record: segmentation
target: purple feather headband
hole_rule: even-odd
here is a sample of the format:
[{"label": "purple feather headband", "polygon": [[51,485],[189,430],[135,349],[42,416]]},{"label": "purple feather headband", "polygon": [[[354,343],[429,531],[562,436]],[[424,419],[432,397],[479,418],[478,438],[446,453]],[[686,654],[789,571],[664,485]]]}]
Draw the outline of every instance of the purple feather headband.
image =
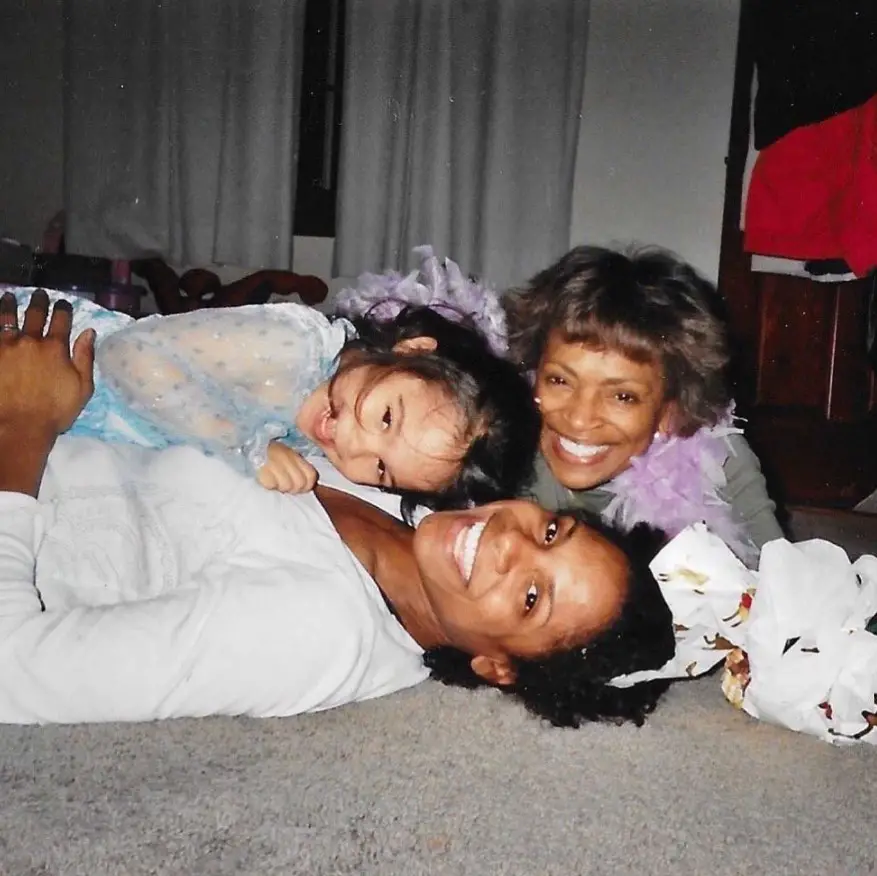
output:
[{"label": "purple feather headband", "polygon": [[490,287],[464,276],[458,265],[450,259],[439,260],[434,254],[431,246],[419,246],[412,251],[421,259],[419,268],[406,275],[392,269],[381,274],[364,273],[357,278],[356,285],[339,290],[336,305],[337,313],[353,317],[368,314],[380,320],[391,320],[407,305],[430,307],[455,322],[470,318],[487,340],[492,350],[502,357],[507,352],[506,321],[498,293]]}]

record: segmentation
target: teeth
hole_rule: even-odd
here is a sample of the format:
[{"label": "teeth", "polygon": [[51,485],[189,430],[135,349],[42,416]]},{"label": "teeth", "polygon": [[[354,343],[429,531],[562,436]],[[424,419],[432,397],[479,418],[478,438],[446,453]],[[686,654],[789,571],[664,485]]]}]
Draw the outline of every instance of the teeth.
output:
[{"label": "teeth", "polygon": [[467,583],[471,576],[479,543],[486,524],[485,522],[477,522],[462,531],[457,538],[455,554],[462,576]]},{"label": "teeth", "polygon": [[559,436],[559,444],[564,450],[580,459],[589,459],[594,457],[607,450],[609,445],[591,445],[581,444],[572,441],[562,436]]}]

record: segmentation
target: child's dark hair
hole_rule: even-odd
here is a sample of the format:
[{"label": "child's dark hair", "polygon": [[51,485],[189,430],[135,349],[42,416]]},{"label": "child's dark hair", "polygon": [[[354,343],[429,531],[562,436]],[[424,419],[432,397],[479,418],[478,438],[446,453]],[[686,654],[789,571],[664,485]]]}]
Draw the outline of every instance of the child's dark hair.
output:
[{"label": "child's dark hair", "polygon": [[[497,688],[521,701],[530,712],[558,727],[576,727],[590,721],[633,722],[640,727],[671,683],[666,680],[644,681],[625,688],[608,684],[615,677],[643,670],[658,669],[674,656],[675,642],[672,614],[648,565],[665,540],[663,534],[642,523],[626,534],[613,528],[583,510],[571,510],[558,513],[575,517],[598,531],[624,551],[629,561],[628,591],[618,619],[584,648],[580,645],[537,659],[516,658],[517,677],[515,683]],[[423,658],[433,677],[446,684],[472,688],[491,685],[471,669],[471,656],[450,646],[441,646],[426,651]]]},{"label": "child's dark hair", "polygon": [[[350,364],[371,364],[396,367],[444,389],[462,410],[471,439],[456,479],[439,492],[398,491],[402,497],[403,514],[409,521],[415,506],[422,504],[435,510],[458,509],[516,495],[530,475],[538,443],[540,420],[528,380],[514,365],[491,351],[485,338],[470,321],[453,321],[429,308],[408,306],[392,320],[376,320],[367,315],[352,319],[358,336],[345,345],[344,352],[355,351]],[[392,349],[400,342],[419,337],[431,337],[438,344],[433,352],[397,353]]]},{"label": "child's dark hair", "polygon": [[533,278],[526,287],[510,292],[504,299],[509,327],[511,357],[529,370],[538,367],[550,334],[558,330],[566,340],[622,353],[637,362],[655,362],[662,368],[667,388],[666,400],[677,403],[674,431],[688,436],[704,425],[716,425],[730,404],[726,369],[729,357],[723,303],[713,285],[700,276],[692,267],[668,251],[654,248],[618,252],[598,247],[579,246]]}]

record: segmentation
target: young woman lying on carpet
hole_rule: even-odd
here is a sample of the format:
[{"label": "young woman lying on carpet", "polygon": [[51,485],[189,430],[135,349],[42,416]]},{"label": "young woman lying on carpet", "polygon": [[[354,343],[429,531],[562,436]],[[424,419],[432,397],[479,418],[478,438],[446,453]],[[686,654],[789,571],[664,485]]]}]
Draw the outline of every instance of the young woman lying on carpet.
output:
[{"label": "young woman lying on carpet", "polygon": [[725,372],[729,350],[716,290],[686,263],[656,248],[627,254],[593,247],[577,247],[506,299],[511,358],[535,373],[535,395],[543,420],[537,476],[530,493],[545,507],[586,507],[627,528],[643,520],[673,536],[694,521],[704,521],[745,560],[754,562],[763,543],[782,535],[757,459],[734,423]]},{"label": "young woman lying on carpet", "polygon": [[663,680],[621,689],[609,684],[615,676],[663,666],[674,652],[671,616],[642,555],[652,533],[637,530],[626,537],[520,500],[430,516],[416,529],[331,489],[293,496],[261,489],[254,480],[188,446],[158,450],[61,435],[78,417],[93,389],[93,333],[78,337],[70,357],[71,305],[56,302],[45,339],[48,297],[35,294],[19,328],[14,296],[3,295],[0,307],[0,721],[20,723],[138,720],[214,714],[289,715],[383,695],[419,682],[430,673],[454,684],[491,684],[518,697],[534,712],[561,726],[604,717],[641,723],[667,685]]},{"label": "young woman lying on carpet", "polygon": [[[409,494],[409,505],[419,502],[437,508],[459,507],[514,495],[527,475],[538,441],[538,416],[525,379],[512,364],[492,351],[488,339],[462,313],[414,306],[380,319],[371,314],[332,319],[305,305],[285,303],[211,309],[138,320],[105,310],[85,300],[73,298],[75,332],[94,328],[99,335],[96,391],[70,433],[155,447],[188,444],[222,457],[270,489],[299,493],[313,488],[317,472],[303,455],[324,454],[348,479]],[[420,272],[427,287],[449,286],[449,270],[428,253]],[[31,290],[18,290],[21,313]],[[391,278],[385,286],[405,285],[403,278]]]}]

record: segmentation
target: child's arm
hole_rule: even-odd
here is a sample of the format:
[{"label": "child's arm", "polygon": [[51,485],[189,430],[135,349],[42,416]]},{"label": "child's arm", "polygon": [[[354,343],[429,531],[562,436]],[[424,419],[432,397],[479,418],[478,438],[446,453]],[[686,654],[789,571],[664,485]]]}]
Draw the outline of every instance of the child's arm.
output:
[{"label": "child's arm", "polygon": [[268,442],[288,434],[301,403],[331,371],[335,358],[346,338],[346,322],[330,323],[322,314],[303,305],[281,304],[209,310],[143,320],[109,337],[98,352],[98,366],[105,381],[131,409],[165,431],[172,443],[189,443],[230,460],[236,467],[257,472],[267,461]]}]

